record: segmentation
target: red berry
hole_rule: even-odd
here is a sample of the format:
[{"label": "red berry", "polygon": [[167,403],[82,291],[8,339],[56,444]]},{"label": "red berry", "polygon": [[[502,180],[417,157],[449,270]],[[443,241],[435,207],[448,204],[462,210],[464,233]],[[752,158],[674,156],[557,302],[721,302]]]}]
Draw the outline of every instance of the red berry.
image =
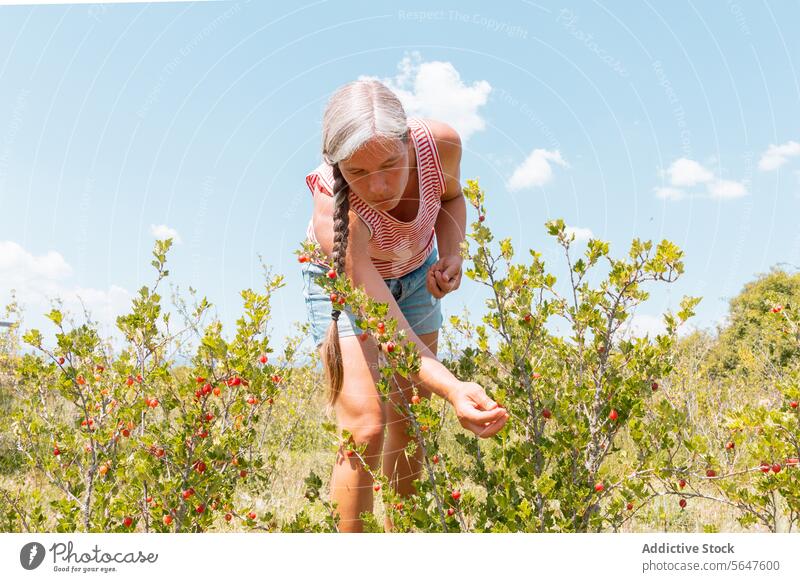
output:
[{"label": "red berry", "polygon": [[60,449],[57,447],[56,446],[53,450],[53,454],[56,456],[60,455],[61,453]]},{"label": "red berry", "polygon": [[626,506],[627,510],[631,511],[634,507],[633,503],[628,502]]},{"label": "red berry", "polygon": [[65,358],[63,357],[59,357],[58,359],[58,363],[59,365],[63,365],[65,362]]},{"label": "red berry", "polygon": [[616,421],[618,418],[618,412],[615,410],[617,409],[612,409],[609,415],[609,419],[612,421]]},{"label": "red berry", "polygon": [[781,471],[781,465],[778,463],[776,463],[772,465],[772,471],[777,474],[778,473]]},{"label": "red berry", "polygon": [[202,397],[202,391],[203,390],[199,389],[195,391],[195,398],[198,399]]},{"label": "red berry", "polygon": [[232,382],[233,386],[237,386],[241,384],[242,381],[240,377],[236,376],[234,376],[232,380]]},{"label": "red berry", "polygon": [[83,375],[79,375],[76,380],[79,385],[83,385],[87,382],[86,381]]},{"label": "red berry", "polygon": [[479,222],[483,222],[485,219],[485,215],[481,214],[478,218]]},{"label": "red berry", "polygon": [[214,387],[212,393],[216,396],[220,396],[221,392],[221,391],[220,387]]},{"label": "red berry", "polygon": [[438,454],[434,454],[432,458],[432,462],[435,464],[438,464],[439,460],[439,458]]},{"label": "red berry", "polygon": [[207,468],[205,463],[203,461],[199,461],[195,463],[195,467],[194,467],[197,472],[201,474],[205,472]]},{"label": "red berry", "polygon": [[335,271],[332,269],[330,270],[329,270],[327,274],[328,278],[333,279],[335,279],[337,275]]},{"label": "red berry", "polygon": [[202,389],[202,393],[205,394],[210,394],[213,388],[211,384],[209,383],[204,384],[204,385]]},{"label": "red berry", "polygon": [[303,263],[308,262],[309,260],[309,258],[305,255],[299,255],[298,258],[298,262]]},{"label": "red berry", "polygon": [[248,473],[246,470],[241,470],[240,473],[240,477],[245,479]]},{"label": "red berry", "polygon": [[595,484],[594,488],[596,492],[601,492],[604,490],[604,486],[602,483],[599,483]]},{"label": "red berry", "polygon": [[542,411],[542,416],[546,419],[550,419],[552,415],[551,411],[549,409],[545,408]]},{"label": "red berry", "polygon": [[128,516],[124,518],[123,523],[124,527],[128,528],[129,526],[130,528],[134,520],[130,517]]},{"label": "red berry", "polygon": [[266,364],[268,360],[267,356],[265,355],[261,355],[259,359],[260,363],[262,364]]},{"label": "red berry", "polygon": [[156,456],[160,458],[164,456],[165,454],[165,450],[162,448],[158,448],[156,452]]},{"label": "red berry", "polygon": [[791,401],[789,404],[789,406],[793,409],[797,409],[798,407],[798,402],[796,401]]},{"label": "red berry", "polygon": [[360,341],[363,342],[367,340],[368,338],[369,337],[367,332],[363,332],[358,336]]},{"label": "red berry", "polygon": [[734,449],[735,445],[736,444],[732,441],[728,441],[726,444],[726,448],[727,450],[731,450]]},{"label": "red berry", "polygon": [[344,296],[340,296],[338,300],[338,302],[340,305],[344,305],[346,303],[346,299]]},{"label": "red berry", "polygon": [[760,466],[760,470],[764,473],[768,473],[770,471],[770,467],[769,463],[765,462],[761,462]]},{"label": "red berry", "polygon": [[152,398],[149,403],[150,408],[154,408],[158,406],[159,404],[159,400],[156,398]]},{"label": "red berry", "polygon": [[403,508],[403,503],[397,503],[395,504],[395,508],[397,511],[401,511]]},{"label": "red berry", "polygon": [[715,470],[711,469],[708,469],[706,472],[706,476],[710,478],[712,478],[716,476],[716,474]]},{"label": "red berry", "polygon": [[194,494],[194,489],[192,488],[190,488],[183,491],[182,495],[184,499],[188,499],[190,497]]},{"label": "red berry", "polygon": [[128,376],[126,380],[126,384],[129,386],[131,386],[134,382],[134,380],[132,376]]},{"label": "red berry", "polygon": [[395,350],[395,343],[390,341],[386,345],[387,352],[391,353],[392,352]]},{"label": "red berry", "polygon": [[171,524],[173,520],[172,516],[168,514],[169,515],[165,515],[163,519],[163,523],[168,526],[169,525]]},{"label": "red berry", "polygon": [[122,435],[127,438],[128,437],[130,436],[130,431],[127,429],[123,429],[122,431]]},{"label": "red berry", "polygon": [[380,491],[381,487],[382,486],[378,483],[376,483],[373,488],[376,492]]},{"label": "red berry", "polygon": [[349,457],[352,457],[355,453],[355,451],[351,449],[346,451],[346,455]]},{"label": "red berry", "polygon": [[384,333],[385,329],[385,323],[383,322],[378,322],[377,325],[377,329],[379,333]]},{"label": "red berry", "polygon": [[214,415],[210,412],[205,415],[205,420],[209,422],[210,422],[214,419]]},{"label": "red berry", "polygon": [[206,379],[207,378],[198,376],[197,378],[196,376],[196,382],[199,384],[205,383]]},{"label": "red berry", "polygon": [[257,516],[255,512],[251,512],[246,516],[251,520],[255,520]]},{"label": "red berry", "polygon": [[526,323],[528,323],[530,322],[532,317],[530,313],[527,313],[523,318]]},{"label": "red berry", "polygon": [[278,384],[276,383],[280,383],[282,379],[281,376],[277,375],[272,375],[271,378],[272,382]]},{"label": "red berry", "polygon": [[413,395],[411,399],[411,403],[414,404],[419,404],[420,402],[420,397],[417,395]]},{"label": "red berry", "polygon": [[680,488],[682,489],[685,488],[686,484],[686,482],[684,479],[680,479],[678,483]]},{"label": "red berry", "polygon": [[457,501],[459,499],[461,495],[460,491],[456,490],[451,493],[452,500],[453,499]]},{"label": "red berry", "polygon": [[196,507],[196,511],[199,515],[200,514],[204,513],[205,509],[205,505],[201,504]]},{"label": "red berry", "polygon": [[452,508],[448,508],[447,513],[448,516],[453,516],[455,513],[455,509],[451,507]]},{"label": "red berry", "polygon": [[335,293],[331,293],[329,297],[331,302],[336,303],[338,300],[338,295]]},{"label": "red berry", "polygon": [[680,499],[679,504],[681,508],[685,508],[687,504],[687,503],[686,499]]},{"label": "red berry", "polygon": [[224,517],[227,522],[230,522],[232,518],[232,515],[230,513],[226,513]]},{"label": "red berry", "polygon": [[146,502],[151,503],[153,500],[152,496],[148,496],[146,499]]},{"label": "red berry", "polygon": [[541,378],[541,374],[537,372],[533,372],[531,376],[533,378],[531,379],[537,380]]},{"label": "red berry", "polygon": [[142,378],[141,374],[137,374],[136,379],[137,382],[140,383],[143,381],[143,376]]},{"label": "red berry", "polygon": [[651,387],[652,391],[657,391],[659,387],[659,384],[656,382],[652,382]]}]

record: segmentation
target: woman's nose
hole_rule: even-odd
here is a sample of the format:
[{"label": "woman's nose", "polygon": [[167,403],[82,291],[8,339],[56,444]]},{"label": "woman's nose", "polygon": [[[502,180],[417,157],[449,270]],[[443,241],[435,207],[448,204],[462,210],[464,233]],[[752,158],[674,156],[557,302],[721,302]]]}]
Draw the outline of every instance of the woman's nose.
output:
[{"label": "woman's nose", "polygon": [[370,192],[376,195],[381,195],[385,194],[386,190],[386,181],[382,176],[374,175],[371,176],[368,184]]}]

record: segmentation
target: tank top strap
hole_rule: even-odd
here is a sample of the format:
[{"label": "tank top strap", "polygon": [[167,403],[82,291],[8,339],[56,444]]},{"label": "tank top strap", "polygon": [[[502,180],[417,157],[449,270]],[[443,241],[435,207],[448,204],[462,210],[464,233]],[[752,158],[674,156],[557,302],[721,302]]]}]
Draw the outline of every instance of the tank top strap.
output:
[{"label": "tank top strap", "polygon": [[421,174],[421,181],[426,190],[430,185],[437,189],[440,196],[447,186],[438,150],[433,133],[429,126],[421,117],[408,117],[407,122],[417,146],[417,151],[419,155],[418,164],[418,170]]}]

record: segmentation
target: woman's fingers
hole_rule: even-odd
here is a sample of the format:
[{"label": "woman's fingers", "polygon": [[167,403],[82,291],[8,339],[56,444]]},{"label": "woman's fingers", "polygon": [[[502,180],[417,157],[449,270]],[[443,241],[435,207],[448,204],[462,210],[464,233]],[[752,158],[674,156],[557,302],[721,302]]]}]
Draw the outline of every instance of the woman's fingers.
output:
[{"label": "woman's fingers", "polygon": [[435,273],[436,281],[439,287],[443,290],[450,291],[452,287],[452,281],[448,278],[440,271],[436,269]]},{"label": "woman's fingers", "polygon": [[498,433],[503,427],[508,417],[506,413],[503,417],[499,418],[493,422],[483,424],[467,421],[462,422],[462,426],[482,438],[488,438]]},{"label": "woman's fingers", "polygon": [[440,299],[446,294],[439,286],[436,280],[433,270],[429,270],[428,275],[426,281],[427,287],[431,294],[438,299]]},{"label": "woman's fingers", "polygon": [[476,409],[472,409],[465,414],[464,413],[464,418],[468,421],[480,424],[496,421],[506,415],[507,413],[504,408],[498,407],[491,410],[483,411]]}]

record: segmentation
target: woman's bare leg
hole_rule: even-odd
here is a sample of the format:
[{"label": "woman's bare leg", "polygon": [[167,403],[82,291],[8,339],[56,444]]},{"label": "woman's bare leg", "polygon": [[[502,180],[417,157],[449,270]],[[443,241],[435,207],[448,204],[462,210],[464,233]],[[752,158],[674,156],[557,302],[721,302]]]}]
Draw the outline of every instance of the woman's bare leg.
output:
[{"label": "woman's bare leg", "polygon": [[[356,336],[340,338],[344,372],[342,390],[334,406],[338,429],[349,429],[356,444],[367,443],[364,459],[373,471],[379,471],[386,418],[386,405],[380,398],[375,384],[377,380],[377,347],[372,339],[362,343]],[[331,476],[330,501],[338,503],[335,512],[340,516],[339,532],[363,532],[363,525],[359,516],[362,511],[373,511],[373,479],[363,466],[358,456],[347,457],[341,447],[337,453]]]},{"label": "woman's bare leg", "polygon": [[[405,449],[412,438],[408,433],[409,423],[408,418],[398,412],[392,402],[399,404],[403,402],[399,394],[393,393],[386,410],[387,435],[382,458],[382,470],[398,494],[402,496],[408,496],[415,492],[413,481],[422,475],[423,461],[422,447],[418,445],[413,456],[406,455]],[[420,340],[436,355],[437,351],[438,331],[428,334],[419,335]],[[409,380],[396,375],[396,383],[404,392],[406,399],[410,400],[412,393],[412,385]],[[432,393],[418,385],[418,392],[421,398],[430,398]],[[394,528],[387,510],[384,524],[387,532]]]}]

